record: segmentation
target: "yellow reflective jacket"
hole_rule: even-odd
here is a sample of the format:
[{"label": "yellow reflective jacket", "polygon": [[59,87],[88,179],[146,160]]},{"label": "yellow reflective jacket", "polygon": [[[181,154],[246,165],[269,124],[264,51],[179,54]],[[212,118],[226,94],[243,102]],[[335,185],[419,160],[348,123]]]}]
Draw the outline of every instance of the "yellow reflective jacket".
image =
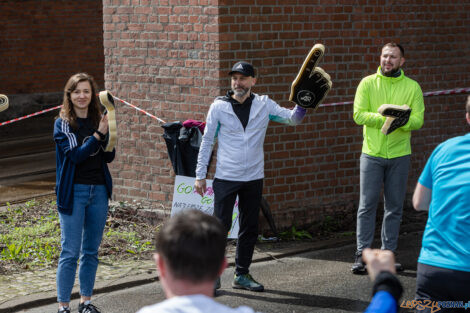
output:
[{"label": "yellow reflective jacket", "polygon": [[[411,134],[411,130],[416,130],[422,127],[424,119],[424,102],[422,90],[417,82],[405,76],[402,69],[399,77],[387,77],[382,74],[379,66],[377,73],[363,78],[357,89],[354,101],[354,108],[353,119],[359,125],[364,125],[363,130],[363,135],[364,139],[363,143],[362,152],[375,157],[380,157],[388,159],[399,157],[411,154],[411,146],[410,142]],[[388,135],[384,135],[381,130],[386,118],[376,111],[383,104],[407,105],[412,109],[410,118],[407,124]]]}]

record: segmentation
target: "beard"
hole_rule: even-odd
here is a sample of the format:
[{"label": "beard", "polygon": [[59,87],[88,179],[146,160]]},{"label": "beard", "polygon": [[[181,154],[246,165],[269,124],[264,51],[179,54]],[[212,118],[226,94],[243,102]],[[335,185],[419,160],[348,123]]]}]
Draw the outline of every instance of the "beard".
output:
[{"label": "beard", "polygon": [[245,96],[246,94],[250,92],[250,88],[245,88],[239,87],[241,88],[233,89],[232,90],[235,96],[241,98]]},{"label": "beard", "polygon": [[382,65],[381,67],[381,71],[384,76],[390,77],[392,76],[400,70],[400,67],[399,66],[395,67],[393,67],[389,70],[385,70],[385,69]]}]

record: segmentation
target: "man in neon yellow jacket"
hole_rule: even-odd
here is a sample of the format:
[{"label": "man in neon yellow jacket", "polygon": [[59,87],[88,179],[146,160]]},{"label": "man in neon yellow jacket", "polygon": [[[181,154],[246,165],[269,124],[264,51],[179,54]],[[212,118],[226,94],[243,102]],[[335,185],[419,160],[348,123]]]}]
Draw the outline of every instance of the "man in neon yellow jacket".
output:
[{"label": "man in neon yellow jacket", "polygon": [[[405,76],[401,67],[405,61],[403,48],[399,45],[394,43],[388,43],[382,49],[380,64],[377,73],[366,77],[361,81],[357,89],[354,102],[354,121],[359,125],[363,125],[363,135],[364,139],[360,161],[360,197],[357,218],[357,249],[354,263],[351,269],[354,274],[359,274],[365,272],[365,265],[362,260],[362,250],[371,247],[373,240],[375,228],[376,211],[382,187],[384,187],[384,215],[381,233],[382,244],[380,249],[396,251],[406,189],[406,185],[410,163],[411,147],[410,141],[411,131],[421,128],[423,124],[424,106],[423,94],[417,82]],[[386,135],[382,133],[381,129],[387,119],[377,111],[382,104],[390,104],[402,106],[406,105],[412,110],[408,122],[403,126]],[[397,262],[397,270],[402,270],[402,266]]]}]

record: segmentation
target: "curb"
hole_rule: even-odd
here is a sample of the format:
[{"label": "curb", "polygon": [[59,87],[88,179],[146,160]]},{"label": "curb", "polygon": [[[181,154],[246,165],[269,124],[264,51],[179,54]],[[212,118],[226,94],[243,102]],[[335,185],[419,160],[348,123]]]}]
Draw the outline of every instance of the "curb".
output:
[{"label": "curb", "polygon": [[[344,238],[339,239],[333,239],[317,242],[308,242],[302,243],[295,247],[269,251],[255,251],[252,263],[256,263],[273,260],[313,251],[336,247],[344,246],[355,243],[355,238]],[[56,290],[17,297],[13,300],[9,300],[0,305],[0,313],[6,313],[15,312],[53,303],[57,302]],[[146,274],[142,274],[135,276],[130,275],[113,281],[96,282],[94,290],[94,296],[100,294],[137,286],[159,281],[158,275],[156,273],[156,269]],[[78,286],[75,285],[70,299],[79,299],[79,293]],[[228,267],[234,267],[235,263],[232,256],[228,256],[229,260]]]}]

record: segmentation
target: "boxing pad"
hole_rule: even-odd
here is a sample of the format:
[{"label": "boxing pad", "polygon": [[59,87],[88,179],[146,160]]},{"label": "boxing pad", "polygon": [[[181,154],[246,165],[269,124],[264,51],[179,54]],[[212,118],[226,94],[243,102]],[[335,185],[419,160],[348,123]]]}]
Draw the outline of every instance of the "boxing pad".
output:
[{"label": "boxing pad", "polygon": [[108,91],[101,91],[99,94],[99,99],[101,103],[106,109],[106,113],[108,117],[108,141],[104,151],[109,152],[113,151],[116,143],[117,137],[117,127],[115,113],[114,98],[112,94]]},{"label": "boxing pad", "polygon": [[321,44],[315,44],[307,56],[297,76],[291,85],[291,90],[289,100],[305,108],[311,108],[315,110],[321,103],[331,89],[332,85],[330,75],[326,73],[323,69],[317,66],[317,65],[323,56],[325,47]]},{"label": "boxing pad", "polygon": [[386,135],[390,134],[395,130],[405,125],[408,121],[411,113],[411,109],[406,105],[402,105],[384,104],[379,107],[378,112],[379,113],[384,116],[387,117],[385,122],[382,127],[381,132]]},{"label": "boxing pad", "polygon": [[2,94],[0,94],[0,112],[6,110],[9,106],[9,100],[7,96]]}]

